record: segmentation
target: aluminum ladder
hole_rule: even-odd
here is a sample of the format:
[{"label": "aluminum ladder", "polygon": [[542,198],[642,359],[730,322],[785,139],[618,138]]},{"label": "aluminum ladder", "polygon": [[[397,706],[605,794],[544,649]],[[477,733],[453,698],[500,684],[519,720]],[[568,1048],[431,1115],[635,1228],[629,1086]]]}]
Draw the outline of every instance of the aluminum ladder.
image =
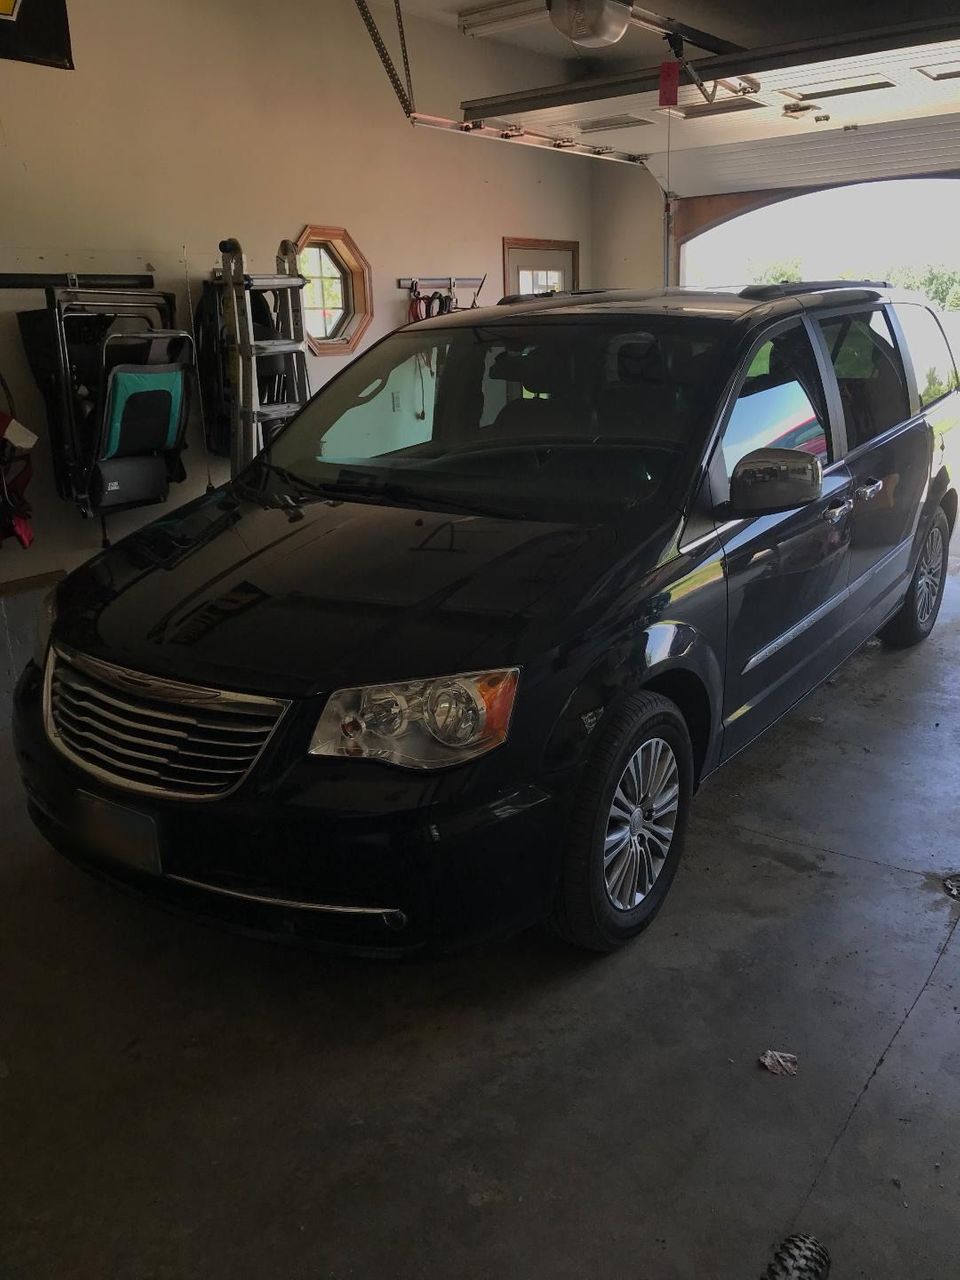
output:
[{"label": "aluminum ladder", "polygon": [[[231,395],[231,476],[237,476],[270,440],[272,434],[300,409],[310,397],[303,312],[303,290],[307,282],[299,271],[297,247],[291,240],[282,240],[277,254],[275,275],[249,275],[245,256],[237,239],[221,241],[222,269],[218,281],[223,291],[223,305]],[[257,292],[275,294],[274,319],[276,337],[255,338],[250,294]],[[265,357],[281,357],[283,373],[271,379],[272,392],[262,393],[257,361]]]}]

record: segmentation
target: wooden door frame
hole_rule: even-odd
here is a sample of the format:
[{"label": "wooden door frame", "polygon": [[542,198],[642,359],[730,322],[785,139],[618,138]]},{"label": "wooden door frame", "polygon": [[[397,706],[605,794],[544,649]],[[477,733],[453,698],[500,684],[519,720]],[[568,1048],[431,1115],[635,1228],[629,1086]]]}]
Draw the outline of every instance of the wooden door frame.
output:
[{"label": "wooden door frame", "polygon": [[503,273],[504,295],[512,293],[509,272],[509,250],[514,249],[541,250],[569,252],[572,256],[572,269],[573,279],[571,288],[575,290],[579,288],[580,242],[548,239],[536,239],[517,237],[503,237]]}]

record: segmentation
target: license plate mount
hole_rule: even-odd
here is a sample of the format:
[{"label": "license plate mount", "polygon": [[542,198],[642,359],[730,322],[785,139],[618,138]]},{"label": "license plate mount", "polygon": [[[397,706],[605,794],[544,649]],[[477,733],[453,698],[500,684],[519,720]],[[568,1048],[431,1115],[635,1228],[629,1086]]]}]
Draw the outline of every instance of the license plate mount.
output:
[{"label": "license plate mount", "polygon": [[83,842],[96,854],[137,871],[155,875],[162,874],[156,821],[150,815],[85,792],[77,792],[78,833]]}]

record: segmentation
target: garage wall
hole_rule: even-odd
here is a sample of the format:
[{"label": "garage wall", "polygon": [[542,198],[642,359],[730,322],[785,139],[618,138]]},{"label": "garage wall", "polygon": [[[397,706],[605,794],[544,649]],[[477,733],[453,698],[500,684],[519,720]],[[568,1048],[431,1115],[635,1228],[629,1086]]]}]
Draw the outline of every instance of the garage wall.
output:
[{"label": "garage wall", "polygon": [[663,198],[659,185],[645,169],[617,163],[595,162],[592,190],[593,246],[591,284],[596,287],[657,288],[663,284]]},{"label": "garage wall", "polygon": [[[481,301],[494,302],[502,291],[501,237],[505,235],[580,240],[583,281],[593,281],[594,179],[620,192],[609,165],[413,128],[404,119],[351,0],[202,0],[73,0],[70,11],[76,72],[5,62],[0,77],[0,271],[155,271],[158,286],[177,289],[185,322],[185,279],[195,290],[217,260],[217,242],[229,234],[241,238],[253,270],[271,268],[278,242],[310,223],[346,225],[372,264],[376,315],[367,343],[404,321],[406,304],[394,278],[410,274],[490,275]],[[419,110],[457,117],[459,100],[560,78],[560,64],[496,43],[463,40],[455,30],[411,19],[408,32]],[[31,489],[37,538],[29,553],[7,541],[0,550],[0,583],[72,566],[99,549],[99,529],[55,496],[43,445],[37,451],[38,474]],[[42,406],[20,348],[15,310],[43,304],[40,295],[0,293],[0,365],[14,390],[21,419],[44,434]],[[191,479],[173,490],[172,503],[201,492],[207,476],[198,438],[185,458]],[[621,261],[638,269],[618,240],[603,243],[604,277]],[[115,517],[110,532],[116,537],[163,509]],[[315,388],[343,362],[330,357],[311,361]],[[394,48],[391,5],[382,20]]]}]

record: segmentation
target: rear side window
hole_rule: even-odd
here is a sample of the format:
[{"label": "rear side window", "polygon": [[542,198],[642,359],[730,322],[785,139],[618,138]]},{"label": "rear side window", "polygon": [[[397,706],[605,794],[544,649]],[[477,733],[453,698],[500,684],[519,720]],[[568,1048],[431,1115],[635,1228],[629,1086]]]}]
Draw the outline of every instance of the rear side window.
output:
[{"label": "rear side window", "polygon": [[722,450],[727,476],[731,475],[738,461],[754,450],[767,447],[800,449],[828,462],[829,452],[822,389],[814,355],[804,328],[798,324],[780,332],[757,348],[750,362],[723,436]]},{"label": "rear side window", "polygon": [[902,327],[916,376],[921,405],[926,406],[941,398],[949,392],[957,389],[957,374],[953,357],[939,324],[933,314],[921,304],[897,304],[895,311]]},{"label": "rear side window", "polygon": [[902,363],[887,320],[882,310],[867,310],[823,320],[819,322],[837,378],[846,425],[848,448],[853,449],[910,417],[909,398]]}]

